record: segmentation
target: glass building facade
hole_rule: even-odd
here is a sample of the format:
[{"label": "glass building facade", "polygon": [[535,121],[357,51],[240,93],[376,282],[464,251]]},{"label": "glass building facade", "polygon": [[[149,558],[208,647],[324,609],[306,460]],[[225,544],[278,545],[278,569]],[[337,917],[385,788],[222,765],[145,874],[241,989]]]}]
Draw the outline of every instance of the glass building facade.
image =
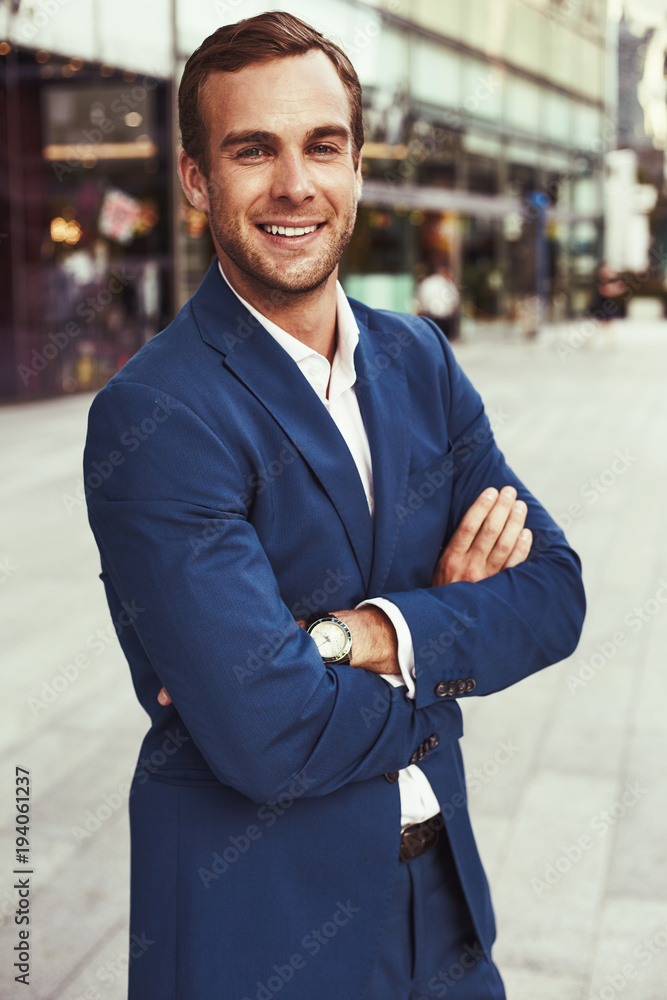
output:
[{"label": "glass building facade", "polygon": [[[555,317],[585,309],[601,245],[604,151],[614,146],[614,120],[608,102],[606,0],[384,0],[368,4],[353,0],[284,1],[282,8],[302,17],[346,49],[361,77],[365,104],[364,190],[356,232],[340,271],[347,292],[375,306],[411,311],[418,279],[444,260],[460,286],[463,316],[480,323],[503,317],[518,319],[540,298]],[[267,4],[253,0],[154,0],[144,4],[121,0],[47,0],[31,5],[0,2],[0,111],[8,141],[0,155],[0,216],[1,292],[8,307],[0,324],[1,397],[29,397],[96,388],[142,343],[160,329],[195,290],[214,252],[204,217],[187,205],[176,176],[175,90],[186,58],[217,26],[262,12]]]}]

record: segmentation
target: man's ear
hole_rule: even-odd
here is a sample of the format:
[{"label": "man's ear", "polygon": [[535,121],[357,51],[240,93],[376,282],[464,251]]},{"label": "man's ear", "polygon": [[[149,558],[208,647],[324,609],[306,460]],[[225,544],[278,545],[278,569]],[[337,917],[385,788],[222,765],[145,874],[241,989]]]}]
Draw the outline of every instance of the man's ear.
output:
[{"label": "man's ear", "polygon": [[355,172],[355,180],[356,198],[358,204],[362,198],[363,180],[361,169],[362,165],[362,155],[360,151],[357,166]]},{"label": "man's ear", "polygon": [[193,207],[208,215],[209,211],[209,205],[207,181],[196,162],[181,149],[178,160],[178,171],[182,186],[187,199]]}]

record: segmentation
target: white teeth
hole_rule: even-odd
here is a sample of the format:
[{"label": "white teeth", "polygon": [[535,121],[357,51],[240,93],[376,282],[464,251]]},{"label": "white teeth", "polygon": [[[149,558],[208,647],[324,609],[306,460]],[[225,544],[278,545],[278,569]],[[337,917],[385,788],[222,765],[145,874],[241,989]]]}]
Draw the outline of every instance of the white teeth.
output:
[{"label": "white teeth", "polygon": [[284,227],[271,224],[266,224],[262,227],[269,234],[291,237],[296,237],[305,235],[314,232],[319,227],[315,225],[308,227]]}]

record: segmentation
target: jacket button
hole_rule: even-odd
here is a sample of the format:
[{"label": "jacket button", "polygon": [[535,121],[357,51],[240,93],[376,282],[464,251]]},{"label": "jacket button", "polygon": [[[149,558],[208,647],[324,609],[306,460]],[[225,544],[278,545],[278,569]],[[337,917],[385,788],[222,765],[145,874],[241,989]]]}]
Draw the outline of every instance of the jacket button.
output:
[{"label": "jacket button", "polygon": [[466,681],[466,693],[472,692],[476,687],[476,681],[471,678]]},{"label": "jacket button", "polygon": [[416,764],[418,757],[417,750],[416,752],[415,750],[409,759],[409,765],[413,765]]},{"label": "jacket button", "polygon": [[392,784],[397,782],[399,779],[399,771],[393,772],[388,772],[383,775],[386,781]]},{"label": "jacket button", "polygon": [[429,737],[427,742],[429,749],[435,749],[439,744],[439,736],[436,734],[434,734]]},{"label": "jacket button", "polygon": [[457,683],[457,693],[462,694],[466,693],[466,689],[467,685],[465,680],[459,680]]},{"label": "jacket button", "polygon": [[435,688],[435,693],[437,697],[445,697],[448,693],[448,685],[444,682],[439,682]]}]

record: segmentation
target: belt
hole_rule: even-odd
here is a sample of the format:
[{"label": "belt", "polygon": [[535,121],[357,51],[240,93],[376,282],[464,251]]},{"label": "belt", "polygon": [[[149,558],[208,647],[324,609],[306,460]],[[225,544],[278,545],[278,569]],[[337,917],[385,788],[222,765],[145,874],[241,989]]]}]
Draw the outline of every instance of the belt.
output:
[{"label": "belt", "polygon": [[407,826],[401,833],[399,856],[400,862],[409,861],[423,854],[438,842],[441,831],[444,827],[444,819],[442,813],[438,814],[421,823]]}]

